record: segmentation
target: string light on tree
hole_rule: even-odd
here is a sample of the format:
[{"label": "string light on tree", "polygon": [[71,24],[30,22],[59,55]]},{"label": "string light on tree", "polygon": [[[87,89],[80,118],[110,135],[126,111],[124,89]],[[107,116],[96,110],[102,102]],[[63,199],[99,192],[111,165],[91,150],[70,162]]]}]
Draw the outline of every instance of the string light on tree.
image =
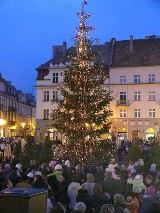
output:
[{"label": "string light on tree", "polygon": [[[68,146],[71,152],[67,155],[78,156],[80,160],[82,154],[84,160],[88,155],[88,153],[95,151],[98,144],[100,150],[100,142],[98,139],[100,135],[105,133],[109,131],[110,122],[109,121],[109,117],[112,113],[108,107],[111,100],[113,99],[110,95],[109,91],[106,90],[103,85],[106,79],[106,76],[102,64],[98,64],[96,61],[97,54],[92,49],[92,45],[97,41],[88,36],[89,32],[95,29],[94,27],[88,25],[87,21],[91,14],[85,12],[85,6],[87,5],[87,1],[83,1],[81,10],[77,14],[79,18],[79,25],[76,29],[76,35],[74,38],[76,52],[70,56],[71,60],[70,64],[69,69],[64,72],[62,81],[60,89],[63,99],[59,101],[58,109],[56,110],[57,120],[56,118],[57,129],[66,137],[65,150],[68,150],[67,147]],[[104,128],[102,124],[106,124],[108,128]]]}]

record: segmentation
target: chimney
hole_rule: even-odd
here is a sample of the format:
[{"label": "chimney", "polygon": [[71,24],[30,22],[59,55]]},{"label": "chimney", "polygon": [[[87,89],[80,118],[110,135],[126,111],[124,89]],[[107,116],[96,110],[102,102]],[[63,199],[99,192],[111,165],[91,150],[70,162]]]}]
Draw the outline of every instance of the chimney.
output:
[{"label": "chimney", "polygon": [[132,53],[133,49],[133,37],[134,36],[130,35],[130,53]]},{"label": "chimney", "polygon": [[115,38],[111,38],[111,40],[110,40],[113,46],[115,44],[116,40]]},{"label": "chimney", "polygon": [[67,44],[64,40],[63,45],[63,56],[67,56],[66,55]]}]

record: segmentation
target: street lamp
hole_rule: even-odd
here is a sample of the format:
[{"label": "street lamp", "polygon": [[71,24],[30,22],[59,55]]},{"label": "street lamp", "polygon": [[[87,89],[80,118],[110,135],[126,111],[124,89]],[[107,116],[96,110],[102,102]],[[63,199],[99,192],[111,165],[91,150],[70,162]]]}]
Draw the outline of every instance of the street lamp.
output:
[{"label": "street lamp", "polygon": [[2,118],[0,118],[0,137],[4,137],[4,133],[3,135],[4,131],[3,127],[6,123],[6,120],[5,120]]}]

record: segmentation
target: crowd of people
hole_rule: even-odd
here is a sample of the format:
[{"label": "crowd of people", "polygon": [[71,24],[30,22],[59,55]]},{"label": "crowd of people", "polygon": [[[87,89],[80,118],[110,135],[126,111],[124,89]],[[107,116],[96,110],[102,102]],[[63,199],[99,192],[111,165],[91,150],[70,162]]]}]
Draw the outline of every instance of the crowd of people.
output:
[{"label": "crowd of people", "polygon": [[0,162],[0,190],[3,191],[7,189],[18,188],[35,188],[46,189],[48,196],[47,201],[47,213],[93,213],[119,213],[123,212],[128,213],[160,213],[160,170],[159,165],[152,163],[147,171],[143,159],[140,159],[136,162],[129,161],[127,165],[121,161],[120,163],[114,159],[112,159],[108,162],[101,164],[95,160],[95,156],[91,155],[89,160],[85,163],[74,163],[67,159],[51,160],[48,164],[44,162],[41,166],[37,165],[36,160],[31,160],[29,165],[24,165],[14,156],[10,159],[1,157]]}]

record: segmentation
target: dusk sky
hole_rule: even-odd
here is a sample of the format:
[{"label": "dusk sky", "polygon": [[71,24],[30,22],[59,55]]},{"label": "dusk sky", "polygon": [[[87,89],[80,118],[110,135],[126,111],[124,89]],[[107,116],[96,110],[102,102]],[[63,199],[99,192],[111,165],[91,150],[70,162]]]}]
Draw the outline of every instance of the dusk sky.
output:
[{"label": "dusk sky", "polygon": [[[52,58],[52,45],[60,45],[66,40],[68,49],[74,43],[69,39],[75,35],[75,28],[78,24],[78,18],[76,14],[81,7],[82,0],[0,0],[0,72],[5,80],[11,81],[16,88],[25,92],[35,94],[35,89],[37,72],[36,68],[47,61]],[[88,4],[86,7],[86,11],[90,13],[91,17],[88,21],[90,25],[95,26],[96,29],[92,35],[92,37],[99,39],[99,43],[102,44],[113,38],[117,40],[128,40],[131,34],[136,39],[141,39],[148,35],[155,35],[160,36],[160,0],[87,0]]]}]

